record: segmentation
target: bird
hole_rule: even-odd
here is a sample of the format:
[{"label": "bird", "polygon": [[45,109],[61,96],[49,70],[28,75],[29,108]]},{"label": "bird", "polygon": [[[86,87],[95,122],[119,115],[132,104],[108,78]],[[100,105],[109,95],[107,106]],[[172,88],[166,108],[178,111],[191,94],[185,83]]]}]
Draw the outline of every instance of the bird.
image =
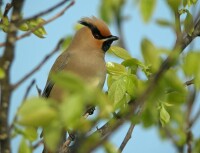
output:
[{"label": "bird", "polygon": [[113,42],[119,39],[117,36],[112,35],[106,23],[102,20],[94,16],[90,17],[86,17],[82,18],[78,23],[84,26],[78,30],[73,37],[71,42],[66,50],[61,53],[55,61],[49,73],[49,76],[47,80],[46,85],[41,96],[47,98],[51,98],[59,102],[62,101],[63,95],[63,89],[56,85],[56,82],[51,81],[51,74],[59,72],[69,72],[75,74],[83,80],[88,84],[95,87],[102,89],[105,81],[106,75],[106,71],[105,54],[108,50]]}]

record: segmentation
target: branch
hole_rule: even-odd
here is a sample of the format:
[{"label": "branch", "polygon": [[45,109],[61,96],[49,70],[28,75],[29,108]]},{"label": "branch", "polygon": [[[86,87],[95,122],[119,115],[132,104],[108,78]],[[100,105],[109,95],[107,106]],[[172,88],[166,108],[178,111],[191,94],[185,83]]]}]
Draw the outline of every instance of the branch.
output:
[{"label": "branch", "polygon": [[29,86],[28,86],[25,94],[23,100],[24,101],[27,99],[28,95],[29,94],[31,89],[35,83],[36,82],[35,78],[34,80],[32,80]]},{"label": "branch", "polygon": [[190,128],[195,124],[193,123],[197,123],[196,122],[200,117],[200,108],[196,114],[192,120],[191,118],[190,124]]},{"label": "branch", "polygon": [[[3,15],[3,17],[5,17],[9,14],[8,13],[12,7],[12,4],[8,3],[7,2]],[[2,22],[2,18],[1,21],[0,22]]]},{"label": "branch", "polygon": [[15,54],[15,43],[13,42],[14,38],[15,40],[17,35],[17,30],[15,26],[15,24],[19,21],[21,12],[23,5],[24,1],[22,0],[20,1],[14,0],[12,1],[13,11],[11,17],[11,21],[9,26],[9,30],[7,34],[6,40],[5,47],[2,57],[0,59],[0,64],[3,69],[5,73],[6,78],[5,76],[3,79],[0,79],[1,88],[2,96],[0,102],[1,100],[0,115],[0,152],[4,152],[3,153],[7,152],[11,152],[10,145],[10,132],[8,128],[9,109],[10,105],[10,101],[12,93],[10,86],[11,86],[10,79],[10,68],[12,64]]},{"label": "branch", "polygon": [[135,124],[131,123],[131,124],[124,139],[119,148],[119,151],[122,152],[125,147],[130,139],[134,128],[135,126]]},{"label": "branch", "polygon": [[71,0],[64,0],[51,7],[46,10],[36,14],[37,15],[34,15],[28,18],[22,20],[19,24],[21,24],[25,22],[30,20],[35,19],[42,16],[47,14],[53,11],[61,6],[62,6],[67,2]]},{"label": "branch", "polygon": [[190,85],[194,84],[194,79],[187,81],[184,83],[186,86],[190,86]]},{"label": "branch", "polygon": [[12,85],[12,90],[14,90],[19,86],[30,77],[42,67],[50,57],[54,55],[54,53],[55,53],[59,50],[61,43],[62,45],[63,39],[61,39],[53,50],[47,55],[46,56],[35,68],[26,75],[20,80],[16,83],[17,84]]},{"label": "branch", "polygon": [[[17,42],[16,41],[26,37],[28,36],[38,29],[47,24],[55,20],[64,14],[66,10],[67,10],[72,6],[74,5],[75,1],[76,0],[72,0],[69,5],[68,5],[62,10],[57,14],[44,22],[40,24],[31,30],[25,33],[20,36],[18,36],[15,40],[14,38],[13,42]],[[5,43],[0,43],[0,47],[5,46]]]}]

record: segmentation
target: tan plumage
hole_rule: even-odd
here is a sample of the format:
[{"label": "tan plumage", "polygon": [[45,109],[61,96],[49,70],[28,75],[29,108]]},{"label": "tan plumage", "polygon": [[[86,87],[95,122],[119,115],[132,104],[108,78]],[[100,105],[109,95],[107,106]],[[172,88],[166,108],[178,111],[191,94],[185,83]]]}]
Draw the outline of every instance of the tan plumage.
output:
[{"label": "tan plumage", "polygon": [[[84,18],[78,22],[85,26],[81,28],[81,29],[77,31],[74,37],[67,50],[62,53],[56,60],[52,67],[49,75],[60,71],[64,71],[71,72],[77,75],[83,79],[87,83],[95,87],[102,88],[105,80],[106,74],[106,70],[104,56],[105,58],[105,53],[109,48],[113,41],[119,38],[115,36],[112,36],[110,31],[105,23],[101,20],[94,17],[91,18]],[[58,101],[58,102],[62,100],[63,95],[62,88],[60,88],[53,82],[48,78],[45,88],[43,92],[43,97],[50,97]]]}]

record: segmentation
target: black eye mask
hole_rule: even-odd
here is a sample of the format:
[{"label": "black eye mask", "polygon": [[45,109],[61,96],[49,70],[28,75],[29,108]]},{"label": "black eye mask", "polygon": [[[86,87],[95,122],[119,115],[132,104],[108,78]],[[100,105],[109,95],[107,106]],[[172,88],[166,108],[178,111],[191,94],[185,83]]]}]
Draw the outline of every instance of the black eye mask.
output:
[{"label": "black eye mask", "polygon": [[111,36],[103,36],[100,32],[97,27],[92,24],[89,23],[84,21],[79,21],[79,23],[86,26],[91,30],[93,35],[95,39],[99,39],[99,40],[108,38],[109,37]]}]

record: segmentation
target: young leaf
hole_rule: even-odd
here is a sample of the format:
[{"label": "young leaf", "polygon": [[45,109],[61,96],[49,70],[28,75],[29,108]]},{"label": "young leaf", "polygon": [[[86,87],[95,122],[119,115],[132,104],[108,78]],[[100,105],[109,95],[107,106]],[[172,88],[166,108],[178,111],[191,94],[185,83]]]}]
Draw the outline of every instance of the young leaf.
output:
[{"label": "young leaf", "polygon": [[187,10],[187,14],[185,19],[184,22],[184,28],[187,34],[191,36],[194,30],[194,26],[193,17],[191,13]]},{"label": "young leaf", "polygon": [[[70,95],[70,97],[69,97],[63,101],[59,108],[61,122],[62,122],[66,129],[73,128],[73,129],[78,127],[76,126],[79,125],[80,121],[80,117],[81,119],[83,112],[84,114],[84,106],[86,106],[86,102],[84,100],[84,95],[80,94],[73,94],[75,95]],[[75,109],[72,109],[73,108]]]},{"label": "young leaf", "polygon": [[157,19],[156,22],[158,25],[165,27],[172,27],[173,25],[171,22],[164,19]]},{"label": "young leaf", "polygon": [[184,59],[183,68],[185,75],[190,77],[196,75],[198,73],[200,73],[200,59],[199,61],[200,57],[200,53],[198,52],[189,52]]},{"label": "young leaf", "polygon": [[152,15],[155,8],[156,2],[156,0],[140,0],[140,12],[142,16],[142,18],[144,22],[148,22],[151,18]]},{"label": "young leaf", "polygon": [[131,97],[135,97],[136,96],[137,84],[137,77],[134,75],[129,75],[124,77],[124,81],[126,84],[126,91]]},{"label": "young leaf", "polygon": [[114,75],[118,75],[127,74],[125,66],[122,65],[117,63],[111,62],[107,62],[106,65],[107,70],[109,74]]},{"label": "young leaf", "polygon": [[124,49],[120,47],[116,46],[111,46],[108,52],[110,52],[114,54],[120,58],[121,58],[125,60],[132,58],[131,57],[129,53],[127,53],[129,52]]},{"label": "young leaf", "polygon": [[36,140],[38,136],[37,132],[37,128],[32,127],[29,127],[25,128],[24,132],[23,132],[25,137],[29,140],[32,141]]},{"label": "young leaf", "polygon": [[49,150],[53,152],[57,152],[56,150],[60,141],[61,137],[62,136],[65,134],[62,135],[62,127],[59,121],[58,120],[54,120],[54,121],[49,124],[49,125],[44,127],[43,133],[44,139],[45,144]]},{"label": "young leaf", "polygon": [[[41,18],[36,18],[38,19],[31,20],[27,22],[28,25],[30,30],[34,29],[35,28],[40,25],[41,25],[45,22],[45,20]],[[40,38],[44,38],[44,35],[48,34],[46,32],[46,31],[43,26],[39,27],[41,28],[36,29],[33,33]]]},{"label": "young leaf", "polygon": [[22,140],[21,140],[19,148],[18,153],[32,153],[32,151],[30,147],[30,145],[29,147],[25,139],[23,137]]},{"label": "young leaf", "polygon": [[2,19],[2,22],[0,24],[1,29],[5,32],[8,32],[9,30],[9,26],[10,22],[7,16],[3,17],[2,17],[1,21]]},{"label": "young leaf", "polygon": [[181,0],[167,0],[167,2],[170,7],[173,11],[177,11],[181,3]]},{"label": "young leaf", "polygon": [[82,93],[85,89],[85,85],[83,80],[78,76],[72,73],[68,72],[58,72],[60,73],[52,74],[51,76],[52,80],[57,83],[58,86],[62,88],[69,92],[70,91],[74,92],[78,92],[78,91]]},{"label": "young leaf", "polygon": [[123,76],[122,78],[117,80],[118,81],[113,82],[108,91],[108,97],[115,103],[113,104],[117,104],[124,96],[126,92],[126,85],[123,79]]},{"label": "young leaf", "polygon": [[116,3],[112,0],[103,0],[101,3],[100,9],[100,13],[101,17],[105,22],[110,23],[112,21],[113,17],[114,13],[113,15],[113,8],[112,10],[113,3]]},{"label": "young leaf", "polygon": [[24,103],[19,110],[18,114],[19,116],[18,123],[22,125],[29,126],[44,126],[49,124],[57,115],[56,111],[52,108],[49,105],[45,99],[39,98],[32,98],[28,100],[24,102]]},{"label": "young leaf", "polygon": [[3,79],[5,77],[5,73],[3,69],[1,67],[0,70],[0,79]]},{"label": "young leaf", "polygon": [[165,123],[166,124],[170,121],[170,117],[169,113],[168,113],[163,105],[162,104],[160,111],[160,121],[163,127],[164,125],[165,127]]},{"label": "young leaf", "polygon": [[19,27],[20,30],[24,31],[28,31],[29,29],[29,27],[27,23],[22,23]]},{"label": "young leaf", "polygon": [[153,71],[155,71],[159,68],[161,61],[161,60],[158,53],[157,48],[147,39],[143,39],[141,45],[142,50],[142,54],[146,64],[149,65],[151,65]]},{"label": "young leaf", "polygon": [[111,143],[110,142],[106,142],[104,146],[105,152],[108,153],[120,153],[116,147],[117,146],[115,146]]}]

